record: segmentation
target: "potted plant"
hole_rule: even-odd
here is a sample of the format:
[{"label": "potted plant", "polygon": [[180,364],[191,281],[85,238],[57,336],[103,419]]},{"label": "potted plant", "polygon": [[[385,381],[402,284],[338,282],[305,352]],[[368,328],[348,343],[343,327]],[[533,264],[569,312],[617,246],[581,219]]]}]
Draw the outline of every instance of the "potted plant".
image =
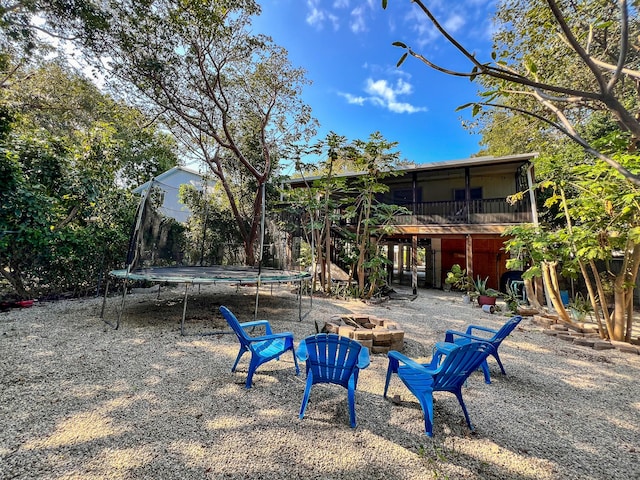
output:
[{"label": "potted plant", "polygon": [[507,284],[506,293],[502,294],[502,298],[510,312],[516,314],[521,301],[521,297],[518,290],[517,286],[509,281]]},{"label": "potted plant", "polygon": [[466,274],[466,269],[462,269],[459,264],[454,264],[448,273],[445,279],[445,284],[450,285],[456,289],[464,292],[463,300],[468,304],[470,301],[471,295],[475,289],[473,279]]},{"label": "potted plant", "polygon": [[489,276],[482,280],[478,275],[477,278],[473,283],[476,292],[478,296],[478,302],[480,306],[485,305],[495,305],[497,297],[499,296],[499,292],[495,289],[489,288],[486,286]]},{"label": "potted plant", "polygon": [[581,293],[577,293],[573,300],[569,302],[568,306],[574,319],[579,322],[583,322],[588,314],[590,315],[593,310],[591,303],[583,297]]}]

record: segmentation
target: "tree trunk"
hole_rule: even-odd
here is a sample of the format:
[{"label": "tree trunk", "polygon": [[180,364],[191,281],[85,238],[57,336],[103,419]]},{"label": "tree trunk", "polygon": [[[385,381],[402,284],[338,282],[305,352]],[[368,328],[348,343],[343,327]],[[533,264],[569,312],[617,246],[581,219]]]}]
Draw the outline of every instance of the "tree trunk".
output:
[{"label": "tree trunk", "polygon": [[616,277],[614,283],[614,299],[615,303],[614,308],[612,331],[610,333],[610,339],[618,341],[627,341],[630,336],[630,325],[633,320],[633,292],[640,262],[640,246],[629,241],[626,249],[622,267],[620,272]]},{"label": "tree trunk", "polygon": [[[314,276],[318,275],[319,272],[321,288],[323,292],[328,293],[330,292],[327,288],[325,280],[326,276],[326,266],[323,253],[322,242],[322,235],[321,231],[312,233],[316,236],[316,263],[314,266]],[[318,273],[318,267],[320,268]]]},{"label": "tree trunk", "polygon": [[618,287],[618,279],[616,279],[616,286],[614,289],[614,301],[613,324],[613,328],[610,334],[610,339],[618,341],[625,341],[627,326],[626,290],[626,289]]},{"label": "tree trunk", "polygon": [[568,323],[573,323],[562,302],[559,292],[556,268],[557,262],[542,261],[542,267],[544,280],[553,306],[561,320]]},{"label": "tree trunk", "polygon": [[534,281],[536,298],[539,304],[542,305],[544,301],[544,282],[542,277],[536,277]]},{"label": "tree trunk", "polygon": [[593,284],[589,276],[587,268],[582,260],[578,260],[579,265],[588,291],[588,295],[598,324],[600,338],[604,339],[607,338],[607,332],[602,323],[601,310],[606,309],[606,305],[602,306],[598,300],[600,298],[597,294],[593,287]]},{"label": "tree trunk", "polygon": [[326,274],[325,278],[326,286],[326,291],[330,292],[332,287],[331,270],[331,230],[330,219],[327,211],[325,214],[324,246],[325,252],[325,262]]},{"label": "tree trunk", "polygon": [[29,294],[26,290],[20,274],[16,269],[11,268],[8,270],[0,267],[0,273],[11,285],[17,294],[21,299],[29,299]]},{"label": "tree trunk", "polygon": [[538,298],[535,286],[531,279],[525,279],[524,284],[528,302],[533,308],[538,310],[542,310],[542,305]]},{"label": "tree trunk", "polygon": [[603,338],[611,338],[611,333],[613,330],[613,326],[612,319],[609,313],[608,307],[608,303],[607,298],[605,294],[601,279],[594,260],[590,258],[589,262],[594,279],[596,284],[598,295],[600,305],[602,310],[602,314],[604,318],[606,327],[606,336]]}]

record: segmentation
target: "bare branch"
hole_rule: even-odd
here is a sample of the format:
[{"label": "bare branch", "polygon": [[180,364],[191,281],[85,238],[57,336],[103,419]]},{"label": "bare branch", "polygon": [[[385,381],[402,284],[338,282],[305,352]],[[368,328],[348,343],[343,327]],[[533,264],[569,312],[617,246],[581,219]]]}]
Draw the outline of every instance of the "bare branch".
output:
[{"label": "bare branch", "polygon": [[621,22],[621,33],[620,50],[618,58],[618,62],[614,74],[607,85],[607,91],[611,92],[618,81],[621,75],[627,57],[628,49],[628,14],[626,0],[619,0],[621,17],[620,24]]},{"label": "bare branch", "polygon": [[471,77],[478,74],[473,74],[466,72],[453,71],[435,64],[430,61],[425,57],[409,48],[408,47],[409,54],[418,59],[433,69],[452,76],[467,77]]},{"label": "bare branch", "polygon": [[[568,25],[566,18],[555,0],[547,0],[548,5],[563,34],[562,39],[579,57],[581,61],[591,72],[594,80],[598,86],[596,91],[588,91],[540,82],[533,78],[519,74],[514,68],[498,64],[482,63],[445,30],[422,0],[412,0],[422,10],[445,39],[473,64],[472,72],[463,72],[449,69],[433,63],[422,55],[402,44],[408,53],[433,69],[449,75],[473,79],[479,76],[485,76],[512,84],[530,88],[531,92],[516,89],[502,88],[497,93],[507,94],[532,95],[547,111],[555,116],[558,121],[553,121],[533,112],[501,104],[481,103],[474,104],[512,110],[538,119],[554,127],[583,147],[586,151],[608,164],[632,183],[640,186],[640,177],[630,172],[613,159],[591,147],[577,132],[565,114],[556,104],[569,104],[594,110],[605,109],[625,128],[637,139],[640,139],[640,120],[627,109],[613,91],[622,74],[640,80],[640,72],[624,67],[629,47],[628,9],[627,0],[619,0],[621,37],[618,60],[615,66],[593,58],[589,52],[593,38],[593,30],[590,30],[586,50],[580,44]],[[608,83],[603,70],[614,72]]]},{"label": "bare branch", "polygon": [[[635,79],[640,79],[640,71],[627,68],[621,68],[620,73]],[[600,67],[612,71],[616,70],[617,66],[607,63],[596,58],[592,58],[593,62]]]},{"label": "bare branch", "polygon": [[420,54],[407,47],[407,49],[410,55],[422,61],[432,68],[438,71],[455,76],[470,77],[485,75],[494,78],[530,87],[553,92],[570,96],[587,98],[591,100],[596,100],[603,101],[600,93],[578,90],[534,81],[509,69],[494,67],[487,64],[477,64],[478,72],[463,72],[453,71],[432,63]]},{"label": "bare branch", "polygon": [[616,161],[591,147],[588,142],[578,135],[572,127],[568,129],[562,125],[552,121],[541,115],[521,108],[500,104],[479,102],[476,105],[507,110],[519,113],[536,119],[556,129],[578,144],[588,153],[606,163],[619,173],[632,184],[640,186],[640,175],[634,174],[622,166]]},{"label": "bare branch", "polygon": [[601,92],[606,92],[606,82],[600,71],[592,61],[591,57],[583,48],[574,36],[557,4],[554,0],[546,0],[551,9],[554,16],[565,36],[572,48],[582,59],[585,64],[592,72],[599,86]]},{"label": "bare branch", "polygon": [[472,54],[467,50],[439,23],[437,19],[425,5],[422,0],[412,0],[412,2],[417,4],[423,11],[428,17],[439,32],[457,49],[475,65],[478,67],[482,66],[480,62],[474,57],[476,56]]},{"label": "bare branch", "polygon": [[12,69],[7,72],[5,76],[1,79],[0,80],[0,88],[5,88],[9,86],[9,81],[23,65],[23,62],[18,62]]}]

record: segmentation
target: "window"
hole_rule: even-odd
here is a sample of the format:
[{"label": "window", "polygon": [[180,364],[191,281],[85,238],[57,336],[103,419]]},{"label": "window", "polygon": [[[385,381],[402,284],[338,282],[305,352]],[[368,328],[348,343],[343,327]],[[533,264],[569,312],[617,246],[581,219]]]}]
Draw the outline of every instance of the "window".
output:
[{"label": "window", "polygon": [[[392,190],[392,198],[393,204],[400,205],[405,204],[409,204],[413,203],[413,188],[407,188],[405,189],[396,189]],[[421,187],[416,188],[416,201],[421,203]]]},{"label": "window", "polygon": [[[470,200],[480,200],[483,198],[482,193],[482,187],[476,187],[470,189]],[[465,201],[465,189],[454,189],[454,201]]]}]

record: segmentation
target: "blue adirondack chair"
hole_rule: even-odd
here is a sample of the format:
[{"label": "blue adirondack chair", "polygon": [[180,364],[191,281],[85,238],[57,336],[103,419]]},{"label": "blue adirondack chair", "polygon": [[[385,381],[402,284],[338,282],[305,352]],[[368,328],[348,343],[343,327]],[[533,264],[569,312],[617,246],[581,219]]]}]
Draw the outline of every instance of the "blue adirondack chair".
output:
[{"label": "blue adirondack chair", "polygon": [[[236,335],[240,343],[240,349],[231,371],[235,372],[237,366],[244,353],[250,352],[251,356],[248,373],[246,381],[246,389],[251,388],[253,374],[259,366],[273,359],[278,359],[284,353],[290,350],[292,351],[297,376],[299,373],[299,366],[294,352],[293,333],[287,332],[276,334],[273,333],[269,321],[265,320],[260,320],[240,323],[234,314],[225,306],[220,306],[220,311],[223,316]],[[246,330],[250,328],[264,326],[265,330],[265,335],[254,337],[249,335]]]},{"label": "blue adirondack chair", "polygon": [[428,364],[420,364],[396,351],[389,351],[388,356],[389,361],[384,392],[386,398],[392,374],[396,373],[411,392],[419,401],[424,414],[426,436],[433,436],[433,391],[445,391],[455,394],[462,408],[465,418],[470,430],[474,429],[469,417],[462,395],[462,386],[468,377],[486,358],[494,349],[489,343],[481,342],[474,342],[464,345],[449,344],[443,342],[435,344],[433,357]]},{"label": "blue adirondack chair", "polygon": [[[454,343],[458,345],[462,345],[475,341],[481,341],[490,343],[495,348],[491,354],[496,360],[503,374],[507,375],[498,354],[498,349],[503,340],[515,329],[522,319],[522,317],[517,315],[511,318],[498,330],[493,329],[476,325],[469,325],[465,333],[453,330],[447,330],[445,334],[445,342]],[[490,385],[490,375],[487,361],[485,360],[481,365],[486,383]],[[474,331],[482,332],[482,335],[475,335]]]},{"label": "blue adirondack chair", "polygon": [[317,334],[306,338],[300,343],[297,353],[298,360],[306,362],[307,380],[299,416],[301,420],[304,416],[312,385],[320,383],[327,383],[340,385],[347,388],[351,427],[355,428],[356,424],[355,405],[355,392],[357,385],[359,370],[366,368],[370,362],[368,349],[363,347],[359,342],[334,334]]}]

